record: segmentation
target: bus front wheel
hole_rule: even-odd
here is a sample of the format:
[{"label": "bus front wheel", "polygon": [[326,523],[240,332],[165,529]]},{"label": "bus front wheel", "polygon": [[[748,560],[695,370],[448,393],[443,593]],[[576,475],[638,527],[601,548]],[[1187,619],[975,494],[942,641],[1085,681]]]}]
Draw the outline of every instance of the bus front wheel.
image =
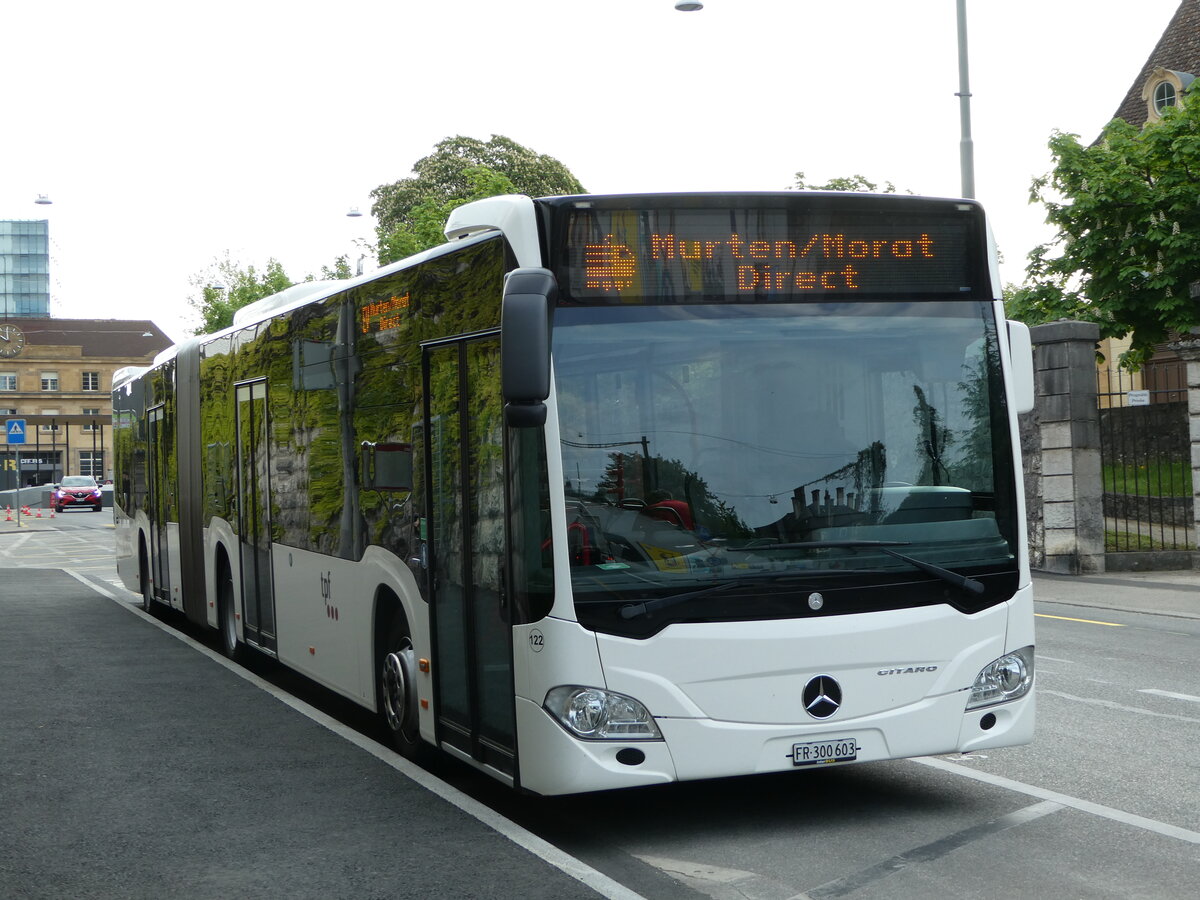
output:
[{"label": "bus front wheel", "polygon": [[428,748],[420,738],[418,725],[417,666],[415,651],[402,618],[396,615],[389,626],[378,669],[379,702],[383,720],[392,746],[408,760],[419,761],[427,754]]}]

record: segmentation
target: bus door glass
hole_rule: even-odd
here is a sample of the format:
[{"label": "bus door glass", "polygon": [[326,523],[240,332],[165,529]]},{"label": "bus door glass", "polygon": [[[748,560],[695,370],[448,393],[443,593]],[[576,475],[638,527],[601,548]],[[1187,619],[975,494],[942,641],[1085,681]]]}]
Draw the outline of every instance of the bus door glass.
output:
[{"label": "bus door glass", "polygon": [[148,476],[147,481],[150,516],[150,569],[155,592],[158,597],[169,600],[170,594],[167,532],[170,486],[167,476],[167,439],[164,406],[160,405],[147,412],[148,438]]},{"label": "bus door glass", "polygon": [[240,549],[244,628],[249,642],[269,651],[276,650],[276,634],[271,572],[271,529],[268,437],[266,409],[267,389],[265,380],[237,385],[237,515]]},{"label": "bus door glass", "polygon": [[510,618],[504,584],[506,559],[504,453],[498,336],[438,344],[425,350],[424,375],[428,399],[426,429],[432,575],[431,583],[440,739],[477,760],[509,775],[514,771],[514,721]]}]

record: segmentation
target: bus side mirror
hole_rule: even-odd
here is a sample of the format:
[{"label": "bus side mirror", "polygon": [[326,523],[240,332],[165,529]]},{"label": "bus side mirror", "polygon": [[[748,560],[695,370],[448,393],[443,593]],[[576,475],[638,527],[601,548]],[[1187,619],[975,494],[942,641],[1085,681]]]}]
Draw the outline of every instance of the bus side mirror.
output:
[{"label": "bus side mirror", "polygon": [[502,393],[505,404],[505,418],[508,425],[516,428],[539,427],[545,423],[547,412],[545,403],[550,391],[550,361],[552,313],[557,296],[557,284],[551,271],[540,268],[518,268],[507,276],[502,300],[501,321],[501,365]]},{"label": "bus side mirror", "polygon": [[1031,336],[1028,326],[1020,322],[1008,320],[1007,324],[1013,391],[1011,405],[1016,413],[1028,413],[1033,411],[1035,404],[1035,387]]}]

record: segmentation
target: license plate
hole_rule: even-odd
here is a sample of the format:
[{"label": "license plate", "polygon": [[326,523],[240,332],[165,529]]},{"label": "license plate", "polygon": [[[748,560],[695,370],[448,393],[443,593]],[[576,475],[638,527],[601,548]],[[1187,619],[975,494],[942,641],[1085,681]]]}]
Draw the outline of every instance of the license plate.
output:
[{"label": "license plate", "polygon": [[792,757],[794,766],[803,766],[818,765],[855,760],[857,756],[857,746],[855,738],[846,738],[814,742],[798,743],[793,745]]}]

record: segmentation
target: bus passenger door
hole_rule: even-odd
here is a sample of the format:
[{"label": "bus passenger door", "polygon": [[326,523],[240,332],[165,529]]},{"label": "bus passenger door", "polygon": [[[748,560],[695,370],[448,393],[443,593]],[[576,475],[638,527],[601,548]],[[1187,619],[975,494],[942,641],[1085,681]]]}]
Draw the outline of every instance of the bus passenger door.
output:
[{"label": "bus passenger door", "polygon": [[170,568],[168,562],[168,544],[167,531],[170,485],[167,475],[164,406],[160,405],[147,411],[148,462],[147,483],[150,520],[149,525],[149,564],[155,597],[170,602]]},{"label": "bus passenger door", "polygon": [[237,519],[240,549],[244,631],[247,642],[273,653],[277,647],[271,567],[271,527],[266,382],[261,380],[236,385],[237,471]]},{"label": "bus passenger door", "polygon": [[515,723],[510,619],[505,586],[506,537],[503,418],[500,384],[499,337],[491,335],[427,346],[424,355],[429,526],[435,688],[437,697],[439,742],[511,779],[515,772]]}]

